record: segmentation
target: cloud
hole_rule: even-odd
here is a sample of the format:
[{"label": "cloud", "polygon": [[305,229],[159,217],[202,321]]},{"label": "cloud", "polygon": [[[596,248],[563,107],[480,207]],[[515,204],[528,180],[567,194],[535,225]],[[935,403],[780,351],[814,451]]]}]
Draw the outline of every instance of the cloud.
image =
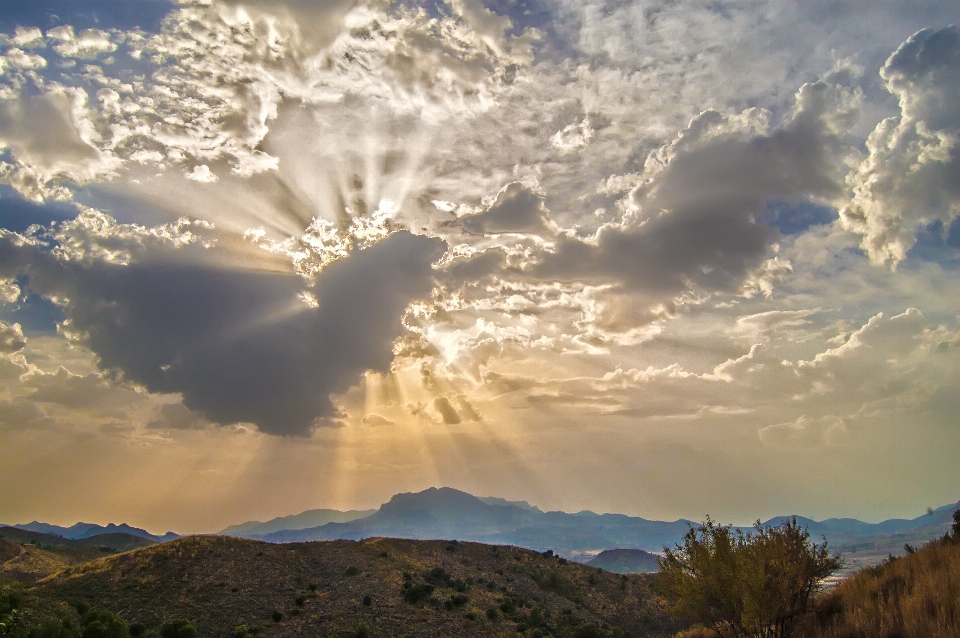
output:
[{"label": "cloud", "polygon": [[805,85],[797,94],[794,111],[780,127],[768,129],[765,114],[752,109],[735,118],[709,111],[694,119],[673,143],[650,155],[640,184],[626,201],[629,213],[622,224],[609,224],[601,228],[594,238],[584,239],[571,235],[561,235],[553,252],[548,252],[527,271],[540,279],[585,282],[595,285],[612,285],[643,297],[648,308],[647,322],[658,315],[657,307],[669,311],[683,296],[737,291],[762,267],[778,234],[774,229],[756,222],[768,199],[811,195],[827,199],[840,193],[844,148],[838,129],[849,104],[841,91],[822,83]]},{"label": "cloud", "polygon": [[542,196],[519,182],[514,182],[506,186],[499,192],[491,205],[481,212],[461,217],[459,221],[467,232],[479,234],[510,233],[522,233],[545,234],[549,232],[549,214],[544,204]]},{"label": "cloud", "polygon": [[390,425],[396,423],[378,414],[373,413],[364,416],[362,420],[363,423],[371,426]]},{"label": "cloud", "polygon": [[28,97],[21,96],[13,100],[0,100],[0,148],[9,147],[27,172],[33,172],[40,184],[34,185],[24,172],[19,175],[10,168],[9,182],[27,199],[40,201],[51,192],[44,187],[47,182],[67,177],[79,182],[87,182],[110,170],[114,164],[98,150],[78,124],[77,120],[85,106],[86,96],[84,92],[62,88],[45,94]]},{"label": "cloud", "polygon": [[[439,241],[400,231],[327,266],[312,286],[296,275],[229,268],[205,262],[192,263],[183,252],[207,250],[193,245],[160,247],[147,259],[126,264],[102,260],[62,260],[8,232],[0,249],[0,265],[7,273],[29,269],[32,290],[58,299],[68,320],[65,331],[99,356],[99,366],[155,393],[181,393],[185,407],[216,423],[254,422],[263,432],[287,435],[308,435],[317,419],[338,414],[329,395],[347,390],[365,370],[387,371],[392,359],[392,342],[403,333],[402,316],[408,304],[430,293],[433,283],[431,265],[443,247]],[[310,307],[297,297],[306,290],[315,297],[318,307]],[[182,256],[186,261],[169,261]]]},{"label": "cloud", "polygon": [[56,421],[30,401],[19,399],[13,400],[0,400],[0,428],[10,431],[40,429],[48,429],[56,426]]},{"label": "cloud", "polygon": [[194,412],[185,407],[182,403],[164,404],[159,410],[158,417],[148,422],[148,427],[154,429],[170,429],[181,430],[202,429],[209,427],[210,423]]},{"label": "cloud", "polygon": [[960,211],[960,39],[956,25],[940,29],[928,28],[915,33],[890,56],[881,72],[888,90],[899,98],[900,116],[884,119],[867,139],[868,155],[849,179],[854,191],[853,200],[840,211],[844,227],[863,236],[861,245],[873,263],[895,266],[902,261],[915,242],[918,229],[939,220],[947,230]]},{"label": "cloud", "polygon": [[21,326],[16,323],[9,325],[0,320],[0,354],[11,354],[21,351],[26,345],[27,341],[22,332]]},{"label": "cloud", "polygon": [[837,437],[847,432],[847,428],[842,418],[830,415],[817,418],[811,418],[806,415],[802,415],[795,421],[764,426],[758,430],[758,438],[766,445],[786,445],[792,447],[803,445],[819,446],[833,443]]}]

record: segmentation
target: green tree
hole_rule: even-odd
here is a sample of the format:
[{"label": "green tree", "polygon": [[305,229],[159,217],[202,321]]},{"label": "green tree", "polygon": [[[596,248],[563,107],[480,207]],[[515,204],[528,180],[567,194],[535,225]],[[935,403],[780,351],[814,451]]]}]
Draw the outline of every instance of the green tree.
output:
[{"label": "green tree", "polygon": [[842,566],[840,556],[829,554],[826,541],[818,545],[810,541],[809,532],[793,519],[775,527],[762,527],[758,521],[751,532],[717,524],[708,517],[705,522],[689,530],[682,542],[673,549],[665,548],[664,556],[658,559],[660,585],[675,601],[675,610],[690,619],[713,628],[721,636],[780,638],[786,636],[791,625],[809,608],[812,597],[825,578]]}]

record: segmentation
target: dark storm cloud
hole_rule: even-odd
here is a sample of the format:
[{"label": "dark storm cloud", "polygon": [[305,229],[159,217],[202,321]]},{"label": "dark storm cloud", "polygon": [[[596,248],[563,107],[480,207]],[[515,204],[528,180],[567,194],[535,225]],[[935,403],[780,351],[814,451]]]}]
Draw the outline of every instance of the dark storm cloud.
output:
[{"label": "dark storm cloud", "polygon": [[[115,371],[153,392],[182,393],[184,405],[214,423],[254,422],[263,432],[285,435],[307,435],[317,418],[337,415],[329,394],[347,389],[366,369],[386,372],[392,359],[392,342],[402,333],[402,312],[411,301],[429,295],[433,284],[431,264],[443,249],[441,241],[399,232],[324,269],[314,287],[305,287],[303,280],[293,275],[220,268],[194,263],[135,263],[127,267],[98,261],[84,264],[58,261],[52,254],[29,245],[17,245],[16,237],[8,234],[0,244],[0,273],[28,271],[35,291],[63,299],[63,309],[80,341],[98,355],[101,369]],[[305,291],[314,295],[319,305],[313,309],[297,298]]]},{"label": "dark storm cloud", "polygon": [[515,182],[508,185],[498,193],[496,200],[489,208],[477,214],[461,217],[460,222],[466,231],[477,234],[516,233],[544,233],[548,231],[547,221],[548,215],[541,196],[520,183]]},{"label": "dark storm cloud", "polygon": [[762,134],[747,134],[743,131],[723,132],[729,124],[720,114],[707,112],[694,121],[670,151],[674,154],[647,192],[634,192],[634,200],[643,212],[643,221],[629,227],[609,226],[601,230],[595,244],[570,236],[561,236],[553,253],[548,253],[530,271],[541,278],[616,285],[649,296],[651,303],[664,303],[686,292],[735,291],[768,254],[770,245],[778,236],[776,229],[755,222],[772,198],[796,199],[805,194],[832,195],[839,191],[838,168],[840,161],[839,141],[828,122],[830,88],[823,84],[806,85],[799,93],[797,111],[783,126]]}]

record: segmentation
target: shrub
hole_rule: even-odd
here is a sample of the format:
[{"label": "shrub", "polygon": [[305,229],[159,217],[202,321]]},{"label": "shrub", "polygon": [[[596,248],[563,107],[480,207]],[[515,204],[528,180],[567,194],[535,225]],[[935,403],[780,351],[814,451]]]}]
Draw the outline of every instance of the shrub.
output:
[{"label": "shrub", "polygon": [[372,599],[370,594],[365,594],[362,600],[362,604],[365,606],[371,606],[372,603]]},{"label": "shrub", "polygon": [[160,632],[161,638],[198,638],[198,633],[196,627],[189,621],[182,619],[177,619],[166,623],[162,626]]},{"label": "shrub", "polygon": [[829,555],[826,541],[819,545],[810,542],[808,530],[800,528],[795,519],[776,527],[762,528],[758,520],[753,531],[746,534],[729,526],[716,525],[709,517],[698,528],[690,527],[681,544],[672,549],[665,548],[664,556],[658,558],[659,580],[666,592],[676,600],[676,611],[690,619],[712,627],[719,633],[726,631],[738,636],[759,636],[779,638],[787,635],[791,626],[807,611],[824,578],[843,565],[839,555]]},{"label": "shrub", "polygon": [[357,575],[361,572],[357,567],[353,566],[348,566],[343,573],[343,575],[348,577]]},{"label": "shrub", "polygon": [[486,611],[486,617],[490,620],[495,620],[498,616],[498,612],[496,608],[488,608]]},{"label": "shrub", "polygon": [[109,611],[104,610],[96,612],[88,612],[82,617],[81,622],[83,627],[82,638],[129,638],[130,636],[128,623],[120,616]]},{"label": "shrub", "polygon": [[419,585],[411,586],[403,590],[403,597],[406,602],[411,604],[415,604],[431,596],[435,588],[429,584],[424,583]]},{"label": "shrub", "polygon": [[369,624],[363,621],[359,622],[353,630],[352,635],[356,638],[368,638],[371,634],[371,630]]},{"label": "shrub", "polygon": [[272,612],[272,620],[275,622],[279,622],[283,619],[283,614],[280,612],[276,610]]}]

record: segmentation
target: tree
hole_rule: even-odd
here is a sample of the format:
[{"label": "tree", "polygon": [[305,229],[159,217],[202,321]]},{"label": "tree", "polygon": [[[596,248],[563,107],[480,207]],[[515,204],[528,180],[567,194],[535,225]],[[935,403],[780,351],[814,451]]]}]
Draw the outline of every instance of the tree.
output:
[{"label": "tree", "polygon": [[829,553],[826,540],[821,544],[811,543],[808,531],[793,519],[775,527],[762,527],[758,520],[753,530],[747,533],[729,526],[718,525],[708,517],[706,521],[688,532],[674,549],[665,548],[663,557],[658,558],[660,584],[676,602],[674,610],[690,619],[711,627],[719,634],[739,637],[780,638],[786,635],[792,623],[805,613],[824,579],[843,565],[840,557]]}]

